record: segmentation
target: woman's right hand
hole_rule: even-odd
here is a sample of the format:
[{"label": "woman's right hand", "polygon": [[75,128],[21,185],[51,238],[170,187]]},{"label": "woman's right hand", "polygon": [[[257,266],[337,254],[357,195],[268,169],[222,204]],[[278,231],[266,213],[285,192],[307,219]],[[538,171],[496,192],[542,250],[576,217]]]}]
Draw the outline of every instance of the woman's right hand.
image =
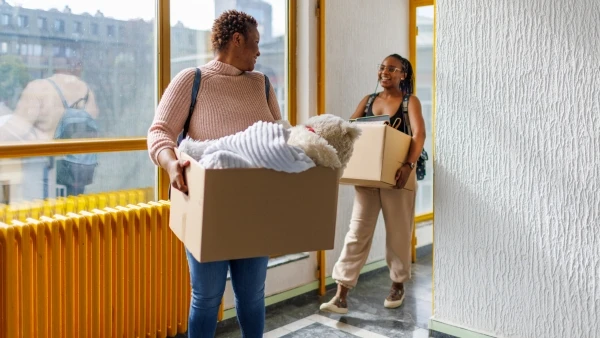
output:
[{"label": "woman's right hand", "polygon": [[184,193],[188,193],[188,188],[186,184],[184,173],[184,168],[190,165],[190,162],[187,160],[181,160],[175,159],[170,161],[167,165],[167,171],[170,178],[170,182],[172,187]]},{"label": "woman's right hand", "polygon": [[170,183],[172,187],[183,192],[183,193],[187,193],[188,191],[184,174],[184,168],[190,165],[190,162],[187,160],[182,160],[178,159],[173,149],[166,148],[159,152],[158,157],[158,161],[161,167],[167,171],[170,179]]}]

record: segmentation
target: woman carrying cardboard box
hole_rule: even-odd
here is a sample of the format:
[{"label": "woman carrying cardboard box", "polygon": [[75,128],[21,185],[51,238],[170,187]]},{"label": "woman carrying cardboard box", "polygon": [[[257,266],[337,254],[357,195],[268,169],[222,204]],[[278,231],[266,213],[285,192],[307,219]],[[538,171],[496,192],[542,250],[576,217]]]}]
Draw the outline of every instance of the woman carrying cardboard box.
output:
[{"label": "woman carrying cardboard box", "polygon": [[[371,188],[356,186],[356,190],[352,218],[341,255],[334,267],[332,277],[338,284],[337,295],[327,303],[322,304],[320,308],[323,311],[344,314],[348,312],[347,295],[349,290],[356,286],[360,272],[368,257],[379,213],[382,209],[386,228],[386,259],[392,282],[390,292],[384,302],[385,308],[396,308],[402,305],[404,298],[404,282],[410,278],[411,260],[410,252],[414,219],[415,192],[403,189],[422,151],[425,139],[425,126],[419,99],[413,95],[413,70],[410,61],[394,53],[383,60],[378,70],[378,80],[384,91],[366,96],[359,104],[351,119],[367,116],[390,115],[390,126],[400,125],[397,129],[413,136],[407,161],[396,172],[396,186],[392,189]],[[404,116],[403,104],[408,104],[408,122]]]},{"label": "woman carrying cardboard box", "polygon": [[[242,12],[232,10],[225,12],[215,20],[212,30],[212,46],[216,53],[214,59],[200,68],[200,72],[195,68],[189,68],[182,71],[171,81],[158,106],[154,120],[148,132],[148,146],[151,160],[168,172],[172,187],[186,193],[188,189],[182,171],[190,162],[177,160],[174,149],[177,145],[178,136],[182,130],[195,140],[217,139],[243,131],[258,121],[274,122],[282,118],[274,90],[268,84],[268,79],[262,74],[253,71],[259,55],[259,36],[256,19]],[[218,311],[225,288],[228,268],[231,273],[232,284],[235,295],[238,320],[244,337],[262,337],[265,318],[264,287],[266,276],[268,257],[262,257],[203,263],[199,263],[186,248],[192,287],[192,296],[189,315],[188,337],[211,337],[215,335]],[[195,105],[192,96],[198,101]]]}]

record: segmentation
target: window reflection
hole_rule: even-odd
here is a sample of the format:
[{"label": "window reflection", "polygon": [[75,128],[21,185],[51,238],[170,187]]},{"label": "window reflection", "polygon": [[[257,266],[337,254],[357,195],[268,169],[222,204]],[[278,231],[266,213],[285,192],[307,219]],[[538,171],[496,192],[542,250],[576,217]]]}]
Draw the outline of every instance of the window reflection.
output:
[{"label": "window reflection", "polygon": [[[156,4],[154,0],[137,1],[135,6],[125,6],[117,0],[97,2],[54,0],[1,0],[0,5],[0,112],[0,142],[44,141],[104,137],[145,136],[152,119],[156,102],[155,47],[154,19]],[[0,190],[3,200],[15,201],[49,198],[154,185],[154,170],[145,151],[128,154],[77,154],[62,156],[0,160]]]}]

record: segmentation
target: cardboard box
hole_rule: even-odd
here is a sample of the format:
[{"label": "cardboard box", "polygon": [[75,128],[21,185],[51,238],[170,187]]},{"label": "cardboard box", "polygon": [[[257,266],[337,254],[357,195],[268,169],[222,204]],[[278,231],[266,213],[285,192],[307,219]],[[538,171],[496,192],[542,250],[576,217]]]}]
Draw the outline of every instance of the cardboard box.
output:
[{"label": "cardboard box", "polygon": [[327,168],[318,167],[296,174],[279,172],[267,169],[206,169],[186,154],[176,151],[178,157],[190,160],[191,164],[186,170],[185,175],[189,191],[188,196],[175,189],[171,190],[170,228],[199,262],[205,262],[333,249],[337,213],[338,193],[338,171]]},{"label": "cardboard box", "polygon": [[[378,123],[360,123],[358,124],[362,131],[361,135],[355,143],[352,156],[340,180],[340,184],[345,184],[381,188],[392,188],[396,183],[395,176],[397,171],[405,161],[408,154],[412,138],[408,135],[397,130],[387,125]],[[413,170],[404,188],[411,191],[415,191],[416,179],[415,169]]]}]

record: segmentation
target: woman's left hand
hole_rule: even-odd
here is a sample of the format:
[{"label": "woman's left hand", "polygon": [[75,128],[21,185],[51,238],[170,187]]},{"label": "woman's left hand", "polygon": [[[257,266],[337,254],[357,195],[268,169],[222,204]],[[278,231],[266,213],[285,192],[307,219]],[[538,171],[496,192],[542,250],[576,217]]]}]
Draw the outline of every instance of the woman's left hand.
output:
[{"label": "woman's left hand", "polygon": [[400,189],[404,188],[405,184],[406,184],[411,173],[412,169],[408,164],[404,164],[397,170],[396,175],[396,184],[393,189]]}]

